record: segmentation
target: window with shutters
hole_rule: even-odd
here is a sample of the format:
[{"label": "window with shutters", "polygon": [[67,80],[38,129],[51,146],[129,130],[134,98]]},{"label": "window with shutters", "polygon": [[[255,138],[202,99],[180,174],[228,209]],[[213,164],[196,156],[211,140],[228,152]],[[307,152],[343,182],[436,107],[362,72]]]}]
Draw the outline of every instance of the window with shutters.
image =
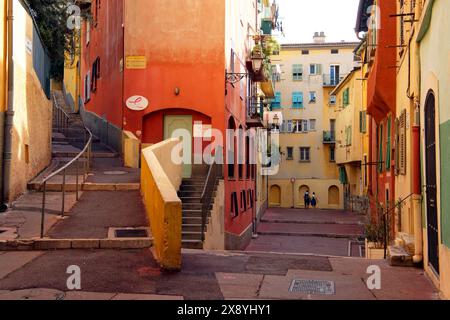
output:
[{"label": "window with shutters", "polygon": [[387,132],[386,151],[386,169],[389,170],[391,165],[391,116],[389,116],[387,124]]},{"label": "window with shutters", "polygon": [[293,147],[287,147],[287,160],[293,160]]},{"label": "window with shutters", "polygon": [[293,67],[293,81],[302,81],[303,79],[303,65],[299,64],[294,64]]},{"label": "window with shutters", "polygon": [[366,111],[360,111],[360,132],[362,133],[366,133],[367,131],[367,115]]},{"label": "window with shutters", "polygon": [[303,108],[303,93],[301,92],[293,92],[292,95],[292,108],[298,109]]},{"label": "window with shutters", "polygon": [[280,109],[281,107],[281,94],[280,92],[276,92],[275,97],[276,98],[272,101],[271,105],[272,109]]},{"label": "window with shutters", "polygon": [[309,122],[309,130],[311,131],[315,131],[316,129],[316,120],[314,119],[310,119]]},{"label": "window with shutters", "polygon": [[350,89],[348,88],[346,88],[343,93],[343,106],[345,107],[349,105],[350,101]]},{"label": "window with shutters", "polygon": [[310,64],[310,75],[320,75],[322,72],[322,65],[320,64]]},{"label": "window with shutters", "polygon": [[309,94],[309,101],[310,105],[312,103],[316,103],[317,99],[317,92],[315,91],[310,91]]},{"label": "window with shutters", "polygon": [[407,155],[407,151],[406,130],[406,110],[403,110],[400,117],[399,122],[399,143],[398,147],[399,161],[399,173],[402,175],[406,175],[406,171],[407,171],[406,167]]},{"label": "window with shutters", "polygon": [[382,172],[383,170],[383,124],[380,124],[379,128],[378,137],[378,142],[377,144],[379,153],[378,168],[379,172]]},{"label": "window with shutters", "polygon": [[352,126],[346,126],[345,130],[346,142],[346,146],[351,146],[352,144]]}]

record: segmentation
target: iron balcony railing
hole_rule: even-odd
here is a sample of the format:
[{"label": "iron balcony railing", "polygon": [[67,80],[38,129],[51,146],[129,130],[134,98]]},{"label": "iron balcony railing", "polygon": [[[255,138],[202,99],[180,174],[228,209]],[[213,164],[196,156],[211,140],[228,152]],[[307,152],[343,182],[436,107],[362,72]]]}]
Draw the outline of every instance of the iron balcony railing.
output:
[{"label": "iron balcony railing", "polygon": [[[66,172],[71,168],[75,167],[76,181],[76,200],[79,201],[79,176],[80,170],[83,174],[82,183],[86,182],[86,177],[90,170],[91,156],[92,144],[93,136],[90,130],[83,124],[85,146],[77,155],[66,164],[43,179],[38,190],[42,190],[43,194],[42,198],[41,221],[41,229],[40,235],[42,239],[44,236],[45,214],[47,183],[53,178],[58,175],[63,174],[62,188],[62,200],[61,215],[63,218],[65,211],[66,176]],[[53,97],[53,107],[55,111],[53,121],[58,131],[62,130],[67,137],[68,132],[69,116],[58,104],[54,94]],[[83,157],[85,160],[80,169],[80,162]]]},{"label": "iron balcony railing", "polygon": [[342,76],[332,76],[329,74],[324,74],[323,77],[323,86],[336,86],[346,77]]},{"label": "iron balcony railing", "polygon": [[254,97],[251,97],[247,99],[247,114],[248,118],[253,119],[261,119],[263,118],[264,110],[264,105],[261,101]]},{"label": "iron balcony railing", "polygon": [[336,135],[335,131],[324,131],[323,134],[323,143],[329,143],[331,144],[336,142]]}]

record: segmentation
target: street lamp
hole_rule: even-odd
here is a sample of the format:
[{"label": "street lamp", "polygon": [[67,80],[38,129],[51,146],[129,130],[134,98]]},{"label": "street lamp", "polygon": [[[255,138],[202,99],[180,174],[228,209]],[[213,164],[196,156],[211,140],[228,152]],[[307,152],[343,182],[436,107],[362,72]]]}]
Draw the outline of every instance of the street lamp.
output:
[{"label": "street lamp", "polygon": [[264,59],[264,58],[262,55],[258,54],[252,56],[252,67],[255,74],[258,74],[262,68],[263,63]]}]

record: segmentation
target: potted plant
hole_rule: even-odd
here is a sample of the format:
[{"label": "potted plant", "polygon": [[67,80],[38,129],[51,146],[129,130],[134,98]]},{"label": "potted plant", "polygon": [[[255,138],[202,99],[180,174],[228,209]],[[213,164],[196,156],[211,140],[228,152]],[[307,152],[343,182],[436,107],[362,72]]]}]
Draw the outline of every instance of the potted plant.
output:
[{"label": "potted plant", "polygon": [[384,259],[384,250],[386,238],[386,228],[384,220],[381,218],[384,212],[382,206],[379,206],[378,211],[380,213],[378,219],[377,219],[366,224],[365,229],[365,250],[367,259]]}]

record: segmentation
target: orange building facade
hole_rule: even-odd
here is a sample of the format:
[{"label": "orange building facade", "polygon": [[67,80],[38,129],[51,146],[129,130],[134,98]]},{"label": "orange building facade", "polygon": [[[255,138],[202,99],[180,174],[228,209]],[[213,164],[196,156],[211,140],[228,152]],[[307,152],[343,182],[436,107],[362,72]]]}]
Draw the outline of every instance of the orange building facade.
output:
[{"label": "orange building facade", "polygon": [[[197,163],[206,146],[213,142],[226,150],[229,146],[221,139],[209,137],[208,129],[216,129],[226,141],[226,129],[242,129],[244,133],[251,129],[247,122],[249,97],[257,90],[246,67],[254,43],[253,36],[259,34],[258,17],[259,0],[238,1],[230,0],[199,0],[184,2],[173,0],[94,0],[90,6],[94,26],[84,21],[82,30],[81,77],[84,87],[83,101],[86,117],[97,136],[107,135],[102,140],[121,151],[121,132],[125,130],[134,134],[140,141],[142,146],[154,144],[169,138],[178,129],[185,129],[193,136],[190,144],[192,165],[184,165],[183,178],[195,177],[198,172],[204,172],[205,162]],[[243,249],[252,237],[252,224],[255,218],[256,189],[256,166],[248,163],[250,150],[247,146],[245,164],[224,165],[225,194],[224,207],[225,249]],[[228,73],[247,74],[234,84],[226,80]],[[230,146],[236,160],[238,136]]]}]

